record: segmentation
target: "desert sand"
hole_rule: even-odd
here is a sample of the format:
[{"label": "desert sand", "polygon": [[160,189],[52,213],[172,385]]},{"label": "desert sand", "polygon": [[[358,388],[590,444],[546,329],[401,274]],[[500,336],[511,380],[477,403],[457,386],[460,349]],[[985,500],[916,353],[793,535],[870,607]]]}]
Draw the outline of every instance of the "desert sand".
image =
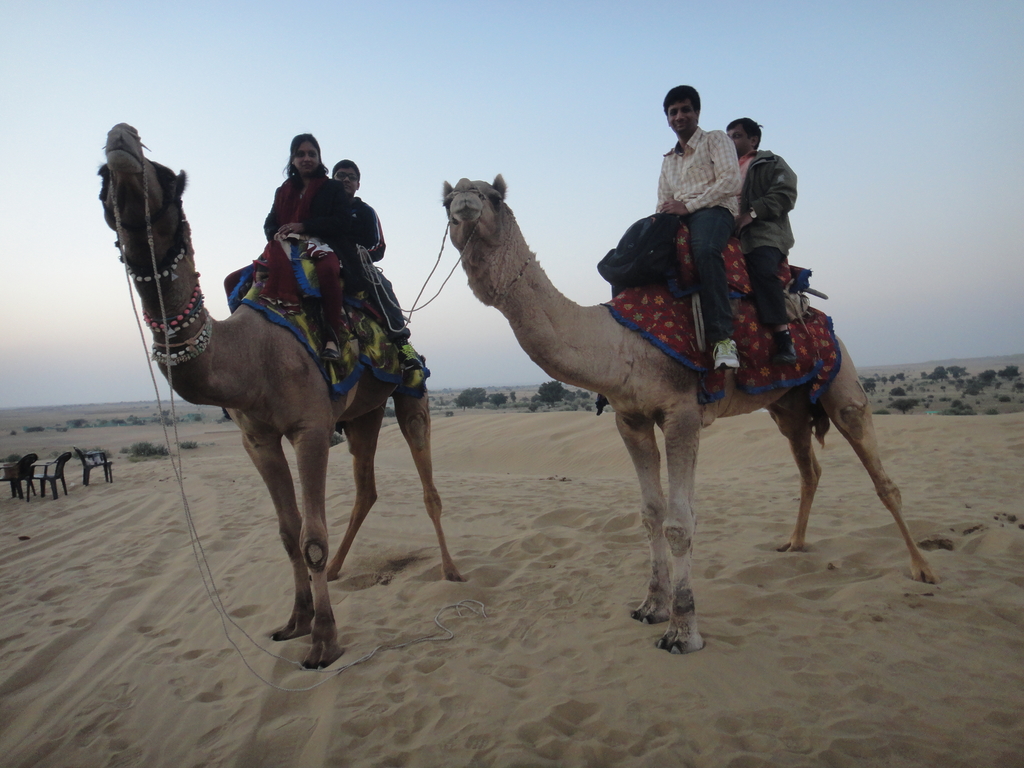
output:
[{"label": "desert sand", "polygon": [[[942,543],[926,554],[942,582],[932,586],[911,581],[904,544],[854,454],[833,429],[819,455],[824,471],[804,553],[778,553],[795,520],[799,480],[786,445],[765,412],[718,421],[701,438],[694,582],[705,650],[679,657],[654,648],[664,627],[640,625],[628,616],[645,594],[649,563],[635,478],[610,414],[461,412],[434,419],[434,459],[450,549],[467,583],[441,582],[437,547],[411,461],[396,426],[384,428],[377,462],[380,497],[331,593],[345,655],[326,675],[296,669],[307,640],[272,643],[266,636],[290,610],[290,576],[270,501],[231,424],[183,424],[181,436],[201,445],[183,453],[185,494],[222,602],[238,627],[223,624],[206,595],[190,542],[180,492],[168,458],[132,463],[115,454],[114,482],[82,486],[80,464],[68,464],[69,494],[56,500],[0,498],[0,762],[11,768],[93,766],[396,766],[682,766],[752,768],[759,766],[1023,766],[1024,746],[1024,413],[978,417],[876,416],[886,467],[902,489],[906,518],[916,539]],[[334,545],[340,540],[353,496],[347,447],[332,448],[327,493]],[[455,638],[382,650],[362,664],[331,674],[376,648],[438,634],[434,615],[465,599],[485,604],[486,616],[446,609],[439,618]],[[73,439],[114,449],[129,443],[124,428],[44,434],[55,450]],[[5,455],[29,440],[7,429],[0,447]],[[153,425],[132,428],[131,440],[163,440]]]}]

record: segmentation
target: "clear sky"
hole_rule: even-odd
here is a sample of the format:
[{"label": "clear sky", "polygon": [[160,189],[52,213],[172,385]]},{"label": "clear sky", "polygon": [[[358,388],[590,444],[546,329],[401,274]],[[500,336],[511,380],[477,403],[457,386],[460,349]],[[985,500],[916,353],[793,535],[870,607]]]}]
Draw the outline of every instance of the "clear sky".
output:
[{"label": "clear sky", "polygon": [[[505,176],[516,219],[555,285],[579,304],[600,304],[609,293],[594,266],[633,221],[653,211],[661,157],[675,142],[660,108],[668,88],[689,83],[702,93],[701,127],[721,130],[735,117],[751,116],[765,127],[762,146],[783,156],[800,178],[791,262],[814,269],[813,286],[832,297],[821,305],[861,366],[1024,352],[1024,268],[1018,231],[1024,197],[1024,166],[1014,138],[1024,123],[1024,4],[1018,2],[570,2],[194,2],[0,2],[0,225],[6,234],[0,286],[0,407],[153,399],[153,391],[123,272],[97,198],[106,131],[120,121],[135,125],[156,161],[190,174],[185,203],[209,308],[218,319],[228,315],[220,280],[258,255],[263,245],[262,223],[281,180],[292,135],[308,131],[318,136],[328,166],[344,156],[356,160],[364,174],[359,195],[379,211],[388,245],[383,266],[403,303],[411,304],[440,251],[446,222],[440,203],[442,182]],[[428,359],[433,388],[541,383],[549,378],[520,350],[503,316],[474,299],[460,268],[436,301],[413,317],[413,342]],[[437,272],[447,275],[457,256],[449,243]]]}]

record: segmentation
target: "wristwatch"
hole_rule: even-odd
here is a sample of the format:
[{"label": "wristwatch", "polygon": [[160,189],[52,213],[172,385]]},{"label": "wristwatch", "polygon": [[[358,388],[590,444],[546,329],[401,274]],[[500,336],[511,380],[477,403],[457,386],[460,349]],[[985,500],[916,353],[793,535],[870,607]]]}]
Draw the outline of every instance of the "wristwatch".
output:
[{"label": "wristwatch", "polygon": [[749,214],[751,219],[756,219],[757,215],[755,210],[751,208]]}]

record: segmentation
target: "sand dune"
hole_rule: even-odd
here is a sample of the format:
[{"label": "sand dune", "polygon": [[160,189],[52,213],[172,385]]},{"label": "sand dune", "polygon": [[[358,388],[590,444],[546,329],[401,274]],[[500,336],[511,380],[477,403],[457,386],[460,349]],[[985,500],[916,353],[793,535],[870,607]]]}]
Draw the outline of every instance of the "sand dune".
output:
[{"label": "sand dune", "polygon": [[[380,497],[331,593],[345,653],[337,667],[375,648],[434,634],[433,617],[444,607],[470,598],[485,603],[487,616],[443,614],[456,638],[385,651],[304,693],[268,686],[246,668],[206,596],[189,542],[180,493],[166,459],[132,464],[118,456],[113,484],[80,485],[81,473],[69,464],[70,494],[55,501],[0,498],[0,596],[0,753],[6,766],[734,766],[1024,766],[1024,472],[1024,413],[981,418],[877,416],[884,462],[901,489],[913,536],[950,545],[925,553],[943,581],[933,586],[910,581],[907,555],[893,523],[849,447],[834,431],[819,456],[824,470],[805,553],[778,553],[794,522],[799,485],[786,445],[765,413],[721,420],[703,434],[694,579],[706,649],[680,658],[654,648],[664,628],[636,624],[628,615],[645,593],[648,560],[632,469],[610,417],[585,413],[515,414],[461,412],[434,421],[434,458],[449,544],[467,583],[442,582],[435,540],[411,461],[396,427],[385,428],[378,456]],[[284,621],[290,606],[290,578],[270,502],[231,425],[189,425],[201,448],[184,452],[186,497],[223,602],[238,627],[228,633],[257,673],[281,688],[300,688],[325,679],[288,663],[303,657],[306,640],[271,643],[265,633]],[[348,453],[340,445],[332,450],[328,495],[336,544],[353,500]],[[272,658],[251,645],[242,631],[284,659]]]}]

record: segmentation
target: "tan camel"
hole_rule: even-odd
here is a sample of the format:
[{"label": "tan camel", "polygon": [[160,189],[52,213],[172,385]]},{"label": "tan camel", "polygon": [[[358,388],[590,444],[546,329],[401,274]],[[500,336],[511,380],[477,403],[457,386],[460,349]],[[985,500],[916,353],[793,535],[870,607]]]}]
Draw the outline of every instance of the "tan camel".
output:
[{"label": "tan camel", "polygon": [[[614,408],[616,424],[637,471],[642,497],[641,516],[649,539],[652,571],[646,598],[631,616],[645,623],[671,622],[656,646],[674,653],[697,651],[705,644],[699,634],[690,579],[692,544],[695,531],[694,478],[701,428],[720,416],[734,416],[766,407],[789,442],[801,476],[800,508],[795,529],[783,550],[803,550],[809,513],[821,471],[811,445],[812,429],[822,442],[830,418],[858,455],[874,483],[877,494],[893,515],[910,553],[913,578],[930,583],[936,580],[902,520],[900,492],[881,465],[868,404],[849,354],[842,347],[842,368],[818,406],[811,406],[806,386],[751,396],[735,388],[730,374],[725,398],[706,407],[697,403],[698,374],[672,360],[641,337],[619,324],[603,306],[582,307],[569,300],[553,286],[531,252],[505,200],[506,185],[500,174],[493,183],[463,179],[453,188],[446,182],[443,201],[448,212],[451,240],[460,251],[471,289],[484,304],[496,307],[507,318],[521,346],[548,375],[563,382],[605,394]],[[654,432],[655,424],[664,432],[668,477],[668,498],[663,492],[660,477],[661,459]]]},{"label": "tan camel", "polygon": [[[312,634],[311,647],[302,664],[309,669],[328,666],[342,654],[326,582],[337,575],[357,531],[376,498],[373,461],[385,403],[395,388],[366,372],[345,397],[333,402],[320,371],[291,333],[244,305],[223,322],[213,321],[203,307],[188,225],[180,202],[187,178],[145,158],[137,130],[119,123],[108,134],[101,196],[107,223],[117,232],[125,264],[149,318],[174,318],[181,328],[164,350],[164,331],[154,327],[155,351],[161,370],[179,395],[190,402],[225,407],[242,432],[243,445],[266,484],[278,516],[280,534],[292,566],[295,589],[294,607],[286,623],[270,635],[276,641]],[[441,501],[432,479],[428,400],[395,394],[395,410],[403,434],[409,444],[424,490],[424,500],[440,544],[444,578],[463,581],[447,550],[441,523]],[[337,421],[344,420],[355,472],[356,498],[344,540],[330,563],[325,508],[325,491],[330,439]],[[302,511],[298,507],[291,471],[282,447],[282,435],[294,446],[302,495]],[[147,240],[147,216],[152,226],[153,249]],[[169,353],[174,363],[164,364]]]}]

